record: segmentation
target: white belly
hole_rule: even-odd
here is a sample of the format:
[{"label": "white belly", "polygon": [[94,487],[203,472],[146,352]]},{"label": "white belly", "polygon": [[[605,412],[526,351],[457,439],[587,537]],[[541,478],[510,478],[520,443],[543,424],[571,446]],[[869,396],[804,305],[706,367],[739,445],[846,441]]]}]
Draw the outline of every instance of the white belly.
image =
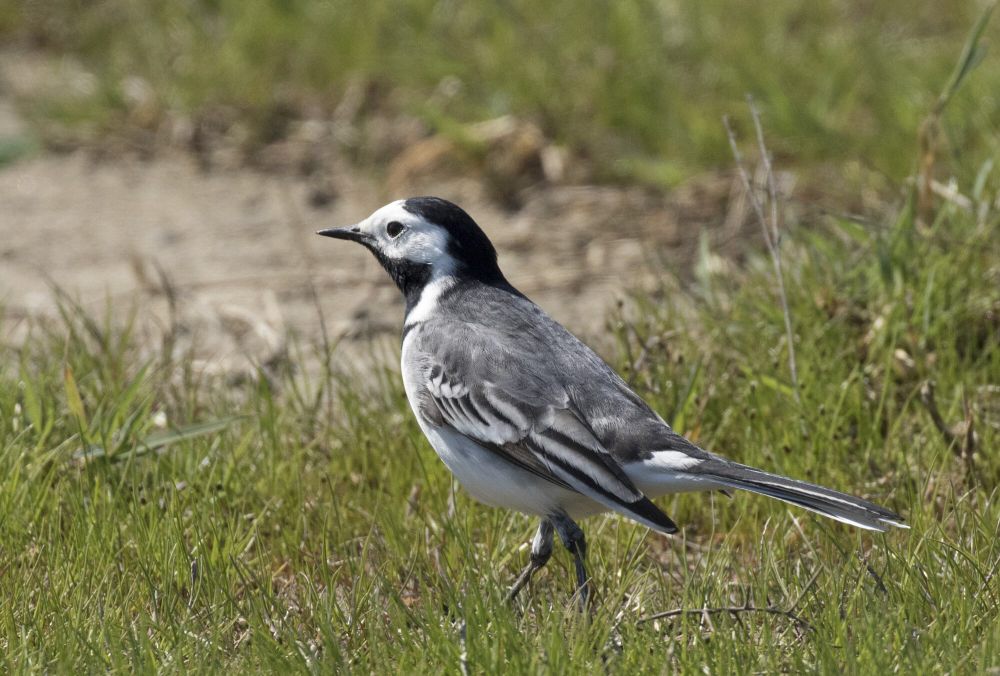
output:
[{"label": "white belly", "polygon": [[436,452],[466,491],[479,501],[492,506],[507,508],[538,516],[547,516],[562,512],[574,518],[608,510],[581,494],[556,485],[514,465],[465,437],[446,428],[424,428],[424,432]]}]

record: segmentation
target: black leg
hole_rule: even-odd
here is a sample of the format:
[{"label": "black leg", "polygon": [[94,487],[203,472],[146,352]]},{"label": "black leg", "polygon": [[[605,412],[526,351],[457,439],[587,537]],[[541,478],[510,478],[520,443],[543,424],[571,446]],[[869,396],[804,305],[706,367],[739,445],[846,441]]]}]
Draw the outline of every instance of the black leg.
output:
[{"label": "black leg", "polygon": [[553,540],[553,523],[547,519],[542,519],[532,542],[529,563],[518,577],[509,591],[507,598],[508,602],[512,602],[527,583],[535,572],[545,566],[552,554]]},{"label": "black leg", "polygon": [[553,517],[552,521],[559,536],[566,548],[573,554],[577,581],[577,589],[581,610],[586,611],[589,598],[589,579],[585,567],[586,545],[584,533],[576,523],[566,515]]}]

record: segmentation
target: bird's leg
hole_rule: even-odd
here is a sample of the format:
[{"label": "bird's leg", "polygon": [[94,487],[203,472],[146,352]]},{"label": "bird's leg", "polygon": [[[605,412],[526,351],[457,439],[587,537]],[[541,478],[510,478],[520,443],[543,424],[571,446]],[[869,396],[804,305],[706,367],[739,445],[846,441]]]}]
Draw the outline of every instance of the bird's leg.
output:
[{"label": "bird's leg", "polygon": [[512,602],[527,583],[535,572],[545,566],[552,554],[553,542],[553,523],[547,519],[542,519],[532,542],[529,563],[518,577],[509,591],[507,598],[508,602]]},{"label": "bird's leg", "polygon": [[557,533],[565,546],[574,556],[577,581],[577,591],[582,611],[586,611],[589,597],[589,581],[585,566],[586,543],[583,531],[572,519],[564,515],[560,515],[552,519]]}]

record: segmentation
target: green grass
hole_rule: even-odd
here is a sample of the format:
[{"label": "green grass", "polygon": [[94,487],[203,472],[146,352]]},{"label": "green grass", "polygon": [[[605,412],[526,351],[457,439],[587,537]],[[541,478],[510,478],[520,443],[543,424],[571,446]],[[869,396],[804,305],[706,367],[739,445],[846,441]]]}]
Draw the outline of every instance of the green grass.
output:
[{"label": "green grass", "polygon": [[[43,3],[0,0],[0,36],[80,59],[97,77],[88,94],[23,101],[23,109],[44,130],[55,124],[100,133],[118,133],[132,126],[155,126],[166,116],[181,114],[241,124],[248,147],[281,137],[296,116],[331,112],[352,83],[369,82],[371,93],[356,119],[363,140],[368,119],[380,113],[411,112],[444,132],[459,124],[511,113],[536,121],[550,137],[574,150],[598,177],[671,184],[701,169],[729,164],[729,152],[718,120],[735,109],[748,91],[760,100],[779,157],[804,165],[834,163],[847,187],[885,188],[912,172],[916,130],[950,71],[968,29],[985,5],[979,0],[914,3],[910,0],[736,3],[719,0],[639,0],[635,2],[441,2],[434,0],[318,2],[314,0],[175,0],[152,3],[141,0],[49,0]],[[947,156],[964,158],[953,171],[977,166],[1000,150],[1000,60],[992,53],[953,104],[946,122]],[[127,91],[135,76],[144,79],[154,94],[136,111]],[[367,157],[364,143],[346,151]],[[459,88],[438,87],[447,77]]]},{"label": "green grass", "polygon": [[[462,651],[458,624],[465,621],[470,672],[711,672],[976,673],[1000,665],[1000,503],[998,499],[1000,418],[1000,222],[991,208],[980,219],[945,204],[929,228],[917,228],[908,202],[868,227],[834,220],[802,223],[786,234],[785,264],[797,342],[802,404],[796,404],[788,380],[783,324],[768,262],[755,258],[743,269],[704,274],[692,288],[681,292],[665,277],[662,292],[637,298],[608,324],[621,346],[611,357],[664,417],[701,444],[747,463],[864,495],[901,511],[913,529],[873,536],[757,496],[683,495],[658,501],[685,531],[669,539],[613,517],[586,520],[597,605],[591,621],[581,619],[572,601],[569,557],[560,550],[515,610],[504,604],[504,588],[525,561],[530,519],[477,505],[453,488],[448,473],[423,440],[408,410],[393,364],[361,378],[321,349],[305,345],[293,362],[331,365],[237,384],[210,378],[136,340],[129,321],[89,318],[67,301],[62,323],[36,326],[23,347],[3,347],[0,371],[0,662],[7,671],[251,671],[457,672]],[[971,466],[935,430],[917,395],[924,380],[933,380],[946,422],[959,422],[967,400],[978,438]],[[741,604],[748,598],[757,606],[791,607],[815,629],[803,632],[782,617],[754,614],[640,623],[636,619],[662,609]],[[997,195],[993,176],[979,195],[987,203]]]}]

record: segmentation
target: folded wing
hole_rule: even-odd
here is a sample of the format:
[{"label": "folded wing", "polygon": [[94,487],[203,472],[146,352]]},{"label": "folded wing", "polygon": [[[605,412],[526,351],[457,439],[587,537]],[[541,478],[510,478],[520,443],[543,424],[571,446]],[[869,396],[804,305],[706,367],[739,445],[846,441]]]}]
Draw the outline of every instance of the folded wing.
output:
[{"label": "folded wing", "polygon": [[420,403],[422,413],[433,425],[446,425],[509,462],[557,485],[580,493],[651,528],[667,533],[676,532],[677,526],[635,486],[618,463],[602,446],[590,428],[573,408],[566,392],[550,382],[540,384],[528,375],[517,389],[488,380],[464,378],[453,363],[448,369],[438,361],[428,363],[425,386]]}]

